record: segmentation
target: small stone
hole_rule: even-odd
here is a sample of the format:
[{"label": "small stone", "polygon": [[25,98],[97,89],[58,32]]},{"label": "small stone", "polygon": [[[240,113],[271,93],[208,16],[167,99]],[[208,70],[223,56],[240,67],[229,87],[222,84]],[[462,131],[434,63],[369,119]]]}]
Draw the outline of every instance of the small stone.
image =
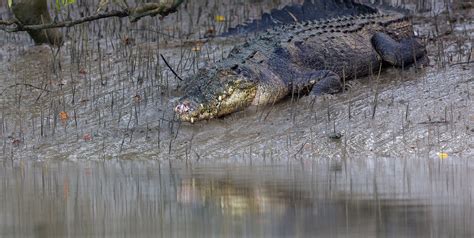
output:
[{"label": "small stone", "polygon": [[343,135],[339,132],[332,132],[334,133],[330,133],[328,136],[330,139],[337,140],[341,139]]}]

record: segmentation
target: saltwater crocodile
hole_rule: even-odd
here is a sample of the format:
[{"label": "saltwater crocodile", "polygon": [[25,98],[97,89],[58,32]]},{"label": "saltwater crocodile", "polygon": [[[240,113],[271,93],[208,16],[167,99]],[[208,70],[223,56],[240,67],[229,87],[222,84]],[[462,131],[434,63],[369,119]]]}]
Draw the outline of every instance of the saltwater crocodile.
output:
[{"label": "saltwater crocodile", "polygon": [[241,110],[249,106],[271,104],[291,94],[304,92],[316,95],[339,92],[347,80],[377,72],[382,65],[401,67],[425,60],[425,48],[415,38],[409,17],[390,8],[377,8],[359,4],[357,6],[366,6],[357,14],[334,17],[328,19],[312,20],[278,25],[233,48],[228,57],[211,66],[200,69],[198,73],[188,79],[184,95],[174,109],[179,120],[192,122],[219,117]]}]

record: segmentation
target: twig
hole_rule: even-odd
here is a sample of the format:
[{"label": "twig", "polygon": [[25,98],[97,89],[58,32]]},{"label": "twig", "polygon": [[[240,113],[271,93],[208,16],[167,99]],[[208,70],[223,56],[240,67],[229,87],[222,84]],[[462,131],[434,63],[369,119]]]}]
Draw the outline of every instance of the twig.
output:
[{"label": "twig", "polygon": [[147,3],[142,6],[135,9],[134,9],[132,14],[130,14],[130,20],[131,22],[135,22],[142,18],[142,17],[149,16],[153,16],[160,15],[163,17],[175,12],[176,12],[180,4],[184,2],[184,0],[175,0],[171,6],[166,6],[166,4],[154,3]]},{"label": "twig", "polygon": [[29,87],[43,91],[50,92],[50,90],[44,89],[40,87],[35,86],[30,84],[24,83],[18,83],[11,85],[3,89],[0,93],[0,95],[4,95],[2,94],[8,89],[13,88],[19,86],[24,86]]},{"label": "twig", "polygon": [[160,54],[161,57],[167,66],[176,77],[181,81],[183,81],[183,79],[179,76],[178,75],[172,68],[166,60],[162,54]]},{"label": "twig", "polygon": [[451,64],[449,65],[452,66],[458,65],[469,64],[474,63],[474,61],[466,61],[464,62],[459,62]]}]

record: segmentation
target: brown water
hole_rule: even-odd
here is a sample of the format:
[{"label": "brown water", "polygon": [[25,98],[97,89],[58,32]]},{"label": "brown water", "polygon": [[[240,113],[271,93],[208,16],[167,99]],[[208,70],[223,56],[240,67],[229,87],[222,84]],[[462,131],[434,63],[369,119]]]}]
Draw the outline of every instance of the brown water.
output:
[{"label": "brown water", "polygon": [[[125,20],[107,20],[79,26],[64,31],[70,38],[58,54],[44,46],[33,46],[25,33],[12,34],[0,33],[0,146],[0,237],[212,237],[232,236],[301,237],[325,236],[356,237],[390,236],[395,237],[474,237],[472,192],[474,147],[474,89],[473,48],[474,24],[472,8],[464,9],[456,2],[448,4],[450,11],[444,11],[447,1],[405,5],[412,9],[427,10],[414,19],[416,31],[427,41],[431,62],[429,67],[421,70],[386,69],[380,76],[358,79],[351,90],[328,99],[289,99],[271,107],[249,109],[220,119],[190,124],[175,122],[171,109],[183,83],[174,77],[158,55],[163,54],[178,73],[184,76],[192,73],[203,64],[210,64],[225,55],[242,38],[214,39],[202,45],[199,39],[211,27],[221,32],[226,27],[259,15],[260,10],[280,6],[289,1],[263,1],[253,5],[246,1],[230,0],[228,5],[211,1],[190,1],[186,7],[162,21],[148,18],[133,26]],[[71,11],[74,16],[81,9],[93,7],[76,4]],[[226,22],[215,22],[215,15],[225,15]],[[333,133],[341,133],[341,139],[331,139]]]},{"label": "brown water", "polygon": [[5,161],[0,166],[0,237],[232,237],[236,236],[265,237],[377,237],[469,237],[474,235],[473,183],[474,165],[470,159],[427,160],[423,159],[375,158],[371,159],[305,159],[298,161],[265,162],[252,165],[250,161],[239,163],[193,163],[121,160],[77,162],[39,161]]}]

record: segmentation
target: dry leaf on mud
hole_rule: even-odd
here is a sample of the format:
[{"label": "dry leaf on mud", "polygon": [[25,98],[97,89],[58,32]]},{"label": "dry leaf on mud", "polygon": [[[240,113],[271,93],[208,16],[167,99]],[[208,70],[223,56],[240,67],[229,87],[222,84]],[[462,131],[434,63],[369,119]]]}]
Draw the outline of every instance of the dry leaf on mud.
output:
[{"label": "dry leaf on mud", "polygon": [[215,21],[218,22],[224,22],[225,20],[225,16],[220,15],[216,15],[218,16],[215,16]]},{"label": "dry leaf on mud", "polygon": [[448,153],[442,152],[438,152],[440,153],[437,153],[439,158],[442,159],[447,159],[448,157]]},{"label": "dry leaf on mud", "polygon": [[69,118],[69,116],[67,112],[63,111],[59,113],[59,117],[62,123],[68,122],[67,121]]},{"label": "dry leaf on mud", "polygon": [[92,140],[92,138],[91,134],[87,133],[83,135],[83,140],[87,142]]}]

